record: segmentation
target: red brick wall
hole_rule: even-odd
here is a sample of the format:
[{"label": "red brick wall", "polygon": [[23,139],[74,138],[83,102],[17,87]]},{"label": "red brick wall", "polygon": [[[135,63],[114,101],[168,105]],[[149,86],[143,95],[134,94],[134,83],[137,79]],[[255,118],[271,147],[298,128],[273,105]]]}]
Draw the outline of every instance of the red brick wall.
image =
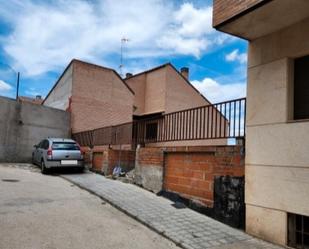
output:
[{"label": "red brick wall", "polygon": [[265,1],[267,0],[214,0],[213,3],[213,26],[215,27],[225,21],[240,13],[253,6],[261,2]]},{"label": "red brick wall", "polygon": [[92,165],[92,169],[96,171],[101,171],[103,166],[104,154],[103,152],[94,152],[93,154]]},{"label": "red brick wall", "polygon": [[115,150],[107,148],[97,148],[97,147],[93,149],[92,162],[91,161],[92,166],[92,170],[102,173],[106,175],[110,175],[113,173],[113,169],[118,165],[119,157],[119,153],[120,155],[120,164],[122,168],[124,171],[128,171],[134,168],[135,164],[135,151],[127,150],[122,150],[120,154],[119,150]]},{"label": "red brick wall", "polygon": [[151,165],[154,166],[162,167],[163,165],[164,158],[162,150],[162,148],[140,148],[138,154],[137,163],[142,166],[146,167]]},{"label": "red brick wall", "polygon": [[72,133],[83,131],[114,125],[120,124],[132,121],[134,95],[116,74],[114,71],[90,64],[79,61],[73,61],[73,78],[71,104],[71,123]]},{"label": "red brick wall", "polygon": [[135,164],[135,151],[127,150],[122,150],[120,154],[120,150],[109,150],[108,153],[108,167],[104,173],[108,175],[112,174],[115,167],[116,166],[117,166],[119,162],[119,157],[120,159],[120,164],[121,168],[125,171],[128,171],[134,168]]},{"label": "red brick wall", "polygon": [[244,176],[244,157],[240,152],[241,147],[231,146],[221,146],[219,147],[212,147],[214,151],[196,152],[178,152],[167,153],[165,161],[165,169],[164,188],[169,191],[179,193],[180,195],[189,199],[194,199],[210,207],[213,205],[213,192],[214,176],[223,176],[227,175],[234,176]]},{"label": "red brick wall", "polygon": [[83,152],[84,161],[86,165],[91,166],[92,161],[91,154],[91,150],[90,148],[86,146],[82,146],[81,148],[82,154]]}]

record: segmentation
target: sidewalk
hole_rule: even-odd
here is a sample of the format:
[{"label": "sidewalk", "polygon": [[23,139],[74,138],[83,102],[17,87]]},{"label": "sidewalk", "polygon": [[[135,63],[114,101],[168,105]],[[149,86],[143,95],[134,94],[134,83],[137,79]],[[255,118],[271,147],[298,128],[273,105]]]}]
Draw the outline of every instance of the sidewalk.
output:
[{"label": "sidewalk", "polygon": [[137,186],[130,184],[126,184],[118,181],[107,179],[103,176],[89,172],[89,173],[69,175],[62,175],[62,177],[91,192],[99,196],[119,209],[138,220],[147,226],[171,240],[181,247],[188,249],[200,249],[204,248],[221,249],[267,249],[276,249],[283,248],[252,237],[239,230],[230,227],[215,220],[187,208],[178,209],[172,206],[173,202],[162,197],[159,197]]}]

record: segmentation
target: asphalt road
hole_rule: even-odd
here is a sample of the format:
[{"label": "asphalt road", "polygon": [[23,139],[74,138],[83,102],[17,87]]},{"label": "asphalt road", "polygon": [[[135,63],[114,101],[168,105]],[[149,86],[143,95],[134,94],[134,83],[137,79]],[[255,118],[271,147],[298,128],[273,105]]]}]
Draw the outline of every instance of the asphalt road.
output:
[{"label": "asphalt road", "polygon": [[146,249],[159,248],[170,249],[179,248],[173,243],[154,232],[116,209],[95,196],[94,196],[59,177],[42,175],[36,168],[26,166],[23,168],[16,165],[0,165],[0,249],[60,249],[64,248],[73,249],[87,249],[98,248],[102,249],[106,248],[111,249]]}]

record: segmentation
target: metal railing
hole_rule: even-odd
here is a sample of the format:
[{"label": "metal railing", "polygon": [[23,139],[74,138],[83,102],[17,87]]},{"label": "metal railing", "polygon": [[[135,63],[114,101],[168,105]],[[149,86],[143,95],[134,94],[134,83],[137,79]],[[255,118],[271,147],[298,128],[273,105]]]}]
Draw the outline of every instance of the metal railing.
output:
[{"label": "metal railing", "polygon": [[246,99],[242,98],[233,100],[184,110],[166,114],[158,117],[136,121],[115,126],[111,126],[73,134],[73,138],[78,141],[81,145],[85,146],[121,144],[137,144],[163,142],[191,140],[216,139],[241,138],[245,137]]},{"label": "metal railing", "polygon": [[90,147],[98,145],[106,145],[131,144],[133,140],[132,134],[134,122],[130,122],[114,126],[110,126],[82,132],[72,134],[73,139],[74,139],[82,146],[90,146]]}]

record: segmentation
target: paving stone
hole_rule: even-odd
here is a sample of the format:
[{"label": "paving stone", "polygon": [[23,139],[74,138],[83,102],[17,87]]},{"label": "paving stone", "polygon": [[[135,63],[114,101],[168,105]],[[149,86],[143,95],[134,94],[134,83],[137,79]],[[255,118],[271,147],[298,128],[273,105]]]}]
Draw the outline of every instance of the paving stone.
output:
[{"label": "paving stone", "polygon": [[[217,248],[215,249],[226,248],[273,249],[279,249],[283,248],[254,238],[241,231],[228,226],[206,216],[187,208],[181,209],[177,209],[172,206],[173,202],[162,197],[159,197],[137,186],[109,179],[97,174],[91,173],[83,173],[85,174],[63,175],[63,177],[85,189],[93,192],[115,206],[150,226],[160,233],[162,233],[173,241],[181,244],[184,248],[188,249]],[[229,246],[235,244],[234,248]]]}]

